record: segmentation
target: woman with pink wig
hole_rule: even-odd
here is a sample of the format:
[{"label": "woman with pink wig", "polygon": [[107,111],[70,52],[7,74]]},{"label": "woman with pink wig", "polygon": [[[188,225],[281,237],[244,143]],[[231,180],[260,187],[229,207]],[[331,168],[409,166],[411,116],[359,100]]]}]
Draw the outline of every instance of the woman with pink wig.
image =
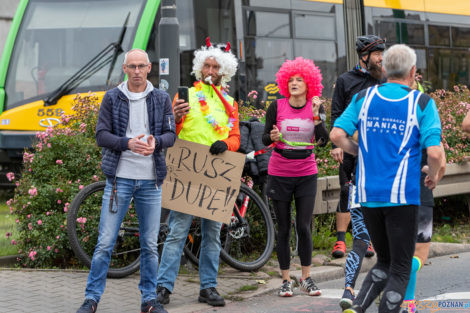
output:
[{"label": "woman with pink wig", "polygon": [[301,289],[312,296],[318,296],[322,293],[310,276],[310,271],[312,255],[312,247],[311,226],[317,186],[317,167],[313,151],[315,139],[320,146],[326,145],[328,138],[328,132],[321,117],[322,110],[319,97],[323,88],[321,82],[322,78],[319,68],[310,60],[299,57],[294,60],[285,60],[275,77],[281,94],[286,98],[279,99],[271,104],[267,111],[263,141],[264,145],[276,144],[268,165],[268,171],[267,194],[272,200],[278,223],[277,244],[277,255],[282,275],[283,282],[279,292],[279,296],[293,296],[293,284],[289,276],[290,258],[290,252],[291,200],[295,199],[297,234],[298,232],[298,252],[302,266]]}]

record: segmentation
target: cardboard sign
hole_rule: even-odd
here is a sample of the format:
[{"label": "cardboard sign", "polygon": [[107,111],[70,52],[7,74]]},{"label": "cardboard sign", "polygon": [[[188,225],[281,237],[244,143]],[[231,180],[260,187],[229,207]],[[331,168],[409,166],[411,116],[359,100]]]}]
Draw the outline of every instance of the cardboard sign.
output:
[{"label": "cardboard sign", "polygon": [[167,176],[162,186],[162,207],[184,213],[225,223],[229,223],[232,215],[234,205],[241,183],[241,176],[245,160],[244,154],[227,151],[218,155],[210,155],[208,146],[177,139],[173,147],[169,148],[166,155]]}]

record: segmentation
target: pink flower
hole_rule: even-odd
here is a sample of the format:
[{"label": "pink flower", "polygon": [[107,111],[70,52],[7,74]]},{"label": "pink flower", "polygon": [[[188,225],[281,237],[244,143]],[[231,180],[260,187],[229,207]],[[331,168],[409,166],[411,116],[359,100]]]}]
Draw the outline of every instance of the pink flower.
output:
[{"label": "pink flower", "polygon": [[62,165],[63,163],[63,161],[59,159],[60,160],[56,160],[56,164]]},{"label": "pink flower", "polygon": [[56,201],[58,202],[56,203],[61,204],[61,200],[60,199]]},{"label": "pink flower", "polygon": [[32,187],[32,188],[28,190],[28,192],[30,195],[30,197],[33,197],[37,195],[37,188],[33,186]]},{"label": "pink flower", "polygon": [[10,213],[11,214],[13,214],[13,207],[9,207]]},{"label": "pink flower", "polygon": [[32,163],[34,158],[34,153],[32,153],[24,152],[23,157],[23,162],[26,163]]},{"label": "pink flower", "polygon": [[80,190],[84,188],[84,186],[83,185],[79,185],[79,188]]},{"label": "pink flower", "polygon": [[87,219],[86,217],[80,217],[75,220],[79,223],[84,224],[86,223]]},{"label": "pink flower", "polygon": [[97,175],[93,175],[93,178],[92,178],[94,181],[98,181],[99,179]]},{"label": "pink flower", "polygon": [[38,220],[37,223],[38,225],[42,225],[42,220]]},{"label": "pink flower", "polygon": [[51,249],[51,247],[49,246],[47,246],[47,251],[50,251]]},{"label": "pink flower", "polygon": [[16,218],[15,223],[19,223],[19,219],[17,219]]},{"label": "pink flower", "polygon": [[47,217],[48,216],[51,214],[48,210],[46,213]]},{"label": "pink flower", "polygon": [[28,229],[31,230],[32,230],[32,223],[28,223]]},{"label": "pink flower", "polygon": [[11,245],[16,245],[17,243],[13,238],[11,241]]},{"label": "pink flower", "polygon": [[60,239],[60,235],[58,235],[57,234],[56,239]]},{"label": "pink flower", "polygon": [[54,248],[54,252],[57,253],[60,251],[56,248],[55,250]]},{"label": "pink flower", "polygon": [[10,181],[14,180],[15,178],[15,176],[13,172],[8,172],[6,175],[7,179]]},{"label": "pink flower", "polygon": [[47,147],[50,148],[51,148],[51,144],[49,143],[47,143]]},{"label": "pink flower", "polygon": [[10,199],[5,203],[9,206],[12,204],[13,200],[14,199]]},{"label": "pink flower", "polygon": [[12,236],[12,233],[10,232],[6,232],[6,238],[8,238]]},{"label": "pink flower", "polygon": [[66,205],[64,208],[64,212],[68,212],[68,207]]},{"label": "pink flower", "polygon": [[56,191],[56,193],[62,192],[64,191],[60,188],[57,188]]},{"label": "pink flower", "polygon": [[37,253],[36,251],[32,250],[31,252],[30,250],[29,257],[32,261],[34,261],[35,257]]},{"label": "pink flower", "polygon": [[28,214],[27,217],[29,220],[31,218],[31,214]]}]

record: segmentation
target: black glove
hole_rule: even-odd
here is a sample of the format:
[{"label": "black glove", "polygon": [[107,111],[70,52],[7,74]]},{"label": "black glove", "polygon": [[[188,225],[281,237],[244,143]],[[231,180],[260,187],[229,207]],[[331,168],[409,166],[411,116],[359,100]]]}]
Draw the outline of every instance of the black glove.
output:
[{"label": "black glove", "polygon": [[225,152],[228,148],[227,144],[224,141],[218,140],[211,145],[210,150],[209,150],[211,154],[216,155]]}]

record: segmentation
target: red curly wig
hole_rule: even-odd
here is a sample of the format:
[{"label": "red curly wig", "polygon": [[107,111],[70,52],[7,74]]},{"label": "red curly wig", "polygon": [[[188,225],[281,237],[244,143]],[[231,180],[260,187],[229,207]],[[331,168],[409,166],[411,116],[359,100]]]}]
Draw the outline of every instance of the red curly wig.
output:
[{"label": "red curly wig", "polygon": [[276,74],[276,81],[280,90],[280,94],[287,98],[290,97],[290,94],[288,86],[288,82],[291,77],[297,74],[302,76],[307,86],[307,99],[311,99],[315,96],[321,96],[323,85],[321,84],[322,76],[319,68],[315,65],[313,61],[302,57],[298,57],[293,60],[286,60]]}]

